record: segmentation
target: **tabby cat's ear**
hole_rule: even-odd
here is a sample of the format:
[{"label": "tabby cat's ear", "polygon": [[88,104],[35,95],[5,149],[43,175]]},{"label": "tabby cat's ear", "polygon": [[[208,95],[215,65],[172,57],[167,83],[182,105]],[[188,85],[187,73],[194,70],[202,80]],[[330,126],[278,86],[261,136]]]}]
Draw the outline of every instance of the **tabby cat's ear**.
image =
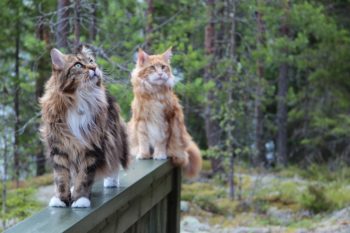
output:
[{"label": "tabby cat's ear", "polygon": [[77,49],[77,53],[80,53],[87,57],[95,57],[95,56],[94,52],[87,46],[82,44],[80,45],[79,45]]},{"label": "tabby cat's ear", "polygon": [[172,56],[172,47],[168,48],[162,55],[163,59],[167,62],[170,63],[170,60]]},{"label": "tabby cat's ear", "polygon": [[65,55],[58,50],[59,49],[53,48],[50,53],[51,57],[52,64],[54,68],[54,69],[59,70],[63,70],[65,65]]},{"label": "tabby cat's ear", "polygon": [[140,66],[144,65],[145,62],[149,59],[149,55],[140,48],[139,47],[137,62],[138,65]]}]

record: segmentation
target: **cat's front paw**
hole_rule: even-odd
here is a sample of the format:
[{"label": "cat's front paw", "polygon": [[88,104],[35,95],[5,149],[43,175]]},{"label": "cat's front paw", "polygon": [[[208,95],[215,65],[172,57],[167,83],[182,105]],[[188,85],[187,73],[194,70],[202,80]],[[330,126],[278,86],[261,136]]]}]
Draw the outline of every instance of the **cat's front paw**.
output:
[{"label": "cat's front paw", "polygon": [[104,179],[104,187],[107,188],[118,187],[120,186],[119,179],[120,178],[116,178],[108,177]]},{"label": "cat's front paw", "polygon": [[72,208],[87,208],[91,206],[91,203],[89,199],[85,197],[80,197],[80,198],[72,203]]},{"label": "cat's front paw", "polygon": [[167,159],[167,155],[165,154],[162,154],[158,155],[154,155],[153,158],[155,160],[166,160]]},{"label": "cat's front paw", "polygon": [[146,155],[138,154],[136,155],[136,159],[140,160],[149,159],[152,157],[150,155]]},{"label": "cat's front paw", "polygon": [[64,203],[66,202],[64,202],[57,197],[55,196],[53,196],[50,201],[49,204],[50,207],[65,207],[68,206]]}]

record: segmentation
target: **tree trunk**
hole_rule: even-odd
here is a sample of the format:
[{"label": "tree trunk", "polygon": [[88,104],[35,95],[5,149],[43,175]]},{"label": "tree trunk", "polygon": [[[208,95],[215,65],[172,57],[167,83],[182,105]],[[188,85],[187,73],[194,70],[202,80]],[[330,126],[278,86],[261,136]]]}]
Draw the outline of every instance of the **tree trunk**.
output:
[{"label": "tree trunk", "polygon": [[57,19],[57,23],[56,40],[56,44],[58,48],[68,48],[68,44],[69,24],[69,9],[70,1],[68,0],[58,0]]},{"label": "tree trunk", "polygon": [[[43,95],[44,91],[44,85],[49,75],[50,70],[49,70],[47,65],[50,61],[46,58],[49,56],[41,56],[38,62],[38,77],[36,80],[35,87],[35,91],[37,102],[42,95]],[[44,20],[39,20],[37,25],[36,36],[39,40],[44,41],[46,46],[47,51],[49,51],[50,47],[50,34],[48,25],[44,25]],[[45,164],[46,160],[43,149],[43,145],[42,145],[41,141],[39,141],[40,145],[38,147],[39,149],[36,154],[36,175],[39,176],[44,174],[45,172]]]},{"label": "tree trunk", "polygon": [[288,66],[286,63],[282,63],[279,68],[278,87],[278,94],[277,99],[278,97],[277,114],[277,125],[278,129],[277,140],[277,162],[281,165],[285,166],[287,163],[287,113],[286,98],[288,90]]},{"label": "tree trunk", "polygon": [[19,136],[18,132],[20,127],[20,115],[19,108],[20,84],[20,70],[19,72],[20,60],[19,56],[20,48],[20,21],[19,16],[17,16],[18,18],[16,24],[15,48],[15,72],[14,93],[14,97],[13,102],[15,119],[14,126],[14,140],[13,145],[14,163],[15,179],[17,188],[19,187],[20,167],[20,160],[19,156],[20,156],[18,148],[19,146]]},{"label": "tree trunk", "polygon": [[[215,51],[215,22],[214,24],[215,16],[215,0],[207,0],[208,16],[209,20],[205,30],[205,54],[211,58],[205,70],[204,78],[206,82],[213,80],[214,59]],[[220,141],[220,130],[219,123],[214,119],[213,119],[215,95],[213,91],[209,91],[206,96],[207,102],[205,108],[205,126],[206,136],[208,148],[212,148],[218,145]],[[210,158],[213,173],[215,173],[223,170],[221,160],[220,158]]]},{"label": "tree trunk", "polygon": [[80,0],[75,0],[74,9],[74,13],[75,17],[74,18],[74,28],[75,44],[75,48],[77,48],[79,46],[80,42],[80,20],[81,22],[80,13]]},{"label": "tree trunk", "polygon": [[[226,7],[225,11],[227,12],[226,17],[228,17],[230,24],[228,30],[229,30],[229,34],[228,53],[231,60],[234,65],[236,62],[236,18],[235,20],[236,14],[236,0],[226,0]],[[227,140],[228,142],[227,149],[230,155],[230,161],[229,165],[230,169],[229,176],[229,196],[232,201],[235,197],[234,172],[235,159],[234,146],[234,131],[233,133],[234,126],[234,122],[232,118],[227,121],[228,125],[225,128],[227,135]],[[233,89],[232,85],[228,85],[227,94],[228,92],[227,111],[232,111],[234,102],[233,97]],[[236,74],[233,66],[229,66],[227,77],[229,83]]]},{"label": "tree trunk", "polygon": [[154,9],[153,0],[147,0],[146,20],[146,25],[145,36],[146,40],[145,43],[146,43],[145,47],[148,49],[151,47],[152,39],[151,37],[153,29],[153,17]]},{"label": "tree trunk", "polygon": [[[264,93],[263,81],[264,77],[264,65],[262,60],[258,58],[257,63],[257,77],[258,77],[256,89],[254,116],[255,120],[255,144],[257,153],[255,157],[255,164],[258,165],[264,163],[266,159],[265,154],[263,136],[263,121],[264,117],[262,109],[262,100]],[[257,11],[256,14],[257,34],[256,38],[257,44],[258,49],[265,45],[265,41],[265,35],[264,37],[265,31],[264,23],[263,21],[261,12]],[[259,5],[259,0],[257,2]]]},{"label": "tree trunk", "polygon": [[96,0],[94,0],[91,5],[92,9],[91,22],[90,21],[89,32],[89,41],[90,43],[94,41],[96,39],[97,29],[97,19],[96,21],[97,15],[97,5]]},{"label": "tree trunk", "polygon": [[[277,138],[277,161],[279,164],[284,166],[287,165],[287,152],[288,154],[287,147],[287,120],[288,116],[287,109],[287,103],[288,81],[288,64],[284,60],[279,67],[278,85],[277,106],[277,125],[278,129]],[[289,0],[285,0],[284,5],[285,13],[282,19],[280,30],[281,36],[288,38],[289,36],[288,18],[290,1]],[[287,57],[288,53],[287,48],[282,50],[283,57]]]},{"label": "tree trunk", "polygon": [[[7,133],[5,129],[2,136],[3,136],[4,147],[3,150],[3,167],[2,186],[2,216],[4,216],[6,215],[7,211],[7,184],[6,186],[7,178],[8,159],[7,150],[7,142],[8,144]],[[5,231],[6,227],[6,221],[5,217],[3,217],[2,220],[2,227]],[[4,95],[3,102],[4,100],[3,106],[5,106],[5,101],[7,98],[6,94],[6,90],[4,91]],[[6,124],[4,124],[5,128],[6,128]]]}]

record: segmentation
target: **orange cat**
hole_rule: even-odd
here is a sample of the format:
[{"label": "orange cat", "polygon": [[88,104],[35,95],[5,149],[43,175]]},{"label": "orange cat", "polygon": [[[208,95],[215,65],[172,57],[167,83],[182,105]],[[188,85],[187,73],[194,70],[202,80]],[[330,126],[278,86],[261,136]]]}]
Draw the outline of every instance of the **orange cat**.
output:
[{"label": "orange cat", "polygon": [[170,157],[175,165],[184,167],[186,175],[190,177],[196,176],[200,172],[202,161],[200,151],[196,144],[192,140],[186,129],[182,107],[172,89],[175,83],[170,64],[170,59],[172,55],[170,47],[165,53],[158,55],[149,55],[140,49],[138,55],[138,60],[135,68],[132,72],[132,76],[131,81],[133,86],[134,98],[132,104],[132,117],[129,123],[129,129],[131,153],[139,159],[148,159],[152,157],[155,159],[164,159]]}]

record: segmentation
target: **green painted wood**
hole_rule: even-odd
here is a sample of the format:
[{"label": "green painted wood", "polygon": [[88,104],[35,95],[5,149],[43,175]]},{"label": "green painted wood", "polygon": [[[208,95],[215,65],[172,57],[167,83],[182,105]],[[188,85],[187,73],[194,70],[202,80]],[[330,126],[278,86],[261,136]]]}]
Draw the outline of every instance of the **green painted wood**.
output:
[{"label": "green painted wood", "polygon": [[[102,229],[106,229],[100,232],[124,232],[117,229],[121,223],[120,219],[125,219],[123,212],[127,213],[128,210],[136,215],[131,215],[140,218],[151,208],[157,204],[163,197],[167,195],[174,184],[174,176],[169,174],[173,174],[174,169],[169,161],[142,160],[134,162],[126,172],[122,171],[120,175],[121,187],[107,189],[102,187],[102,183],[98,182],[93,188],[92,195],[92,207],[85,209],[59,208],[48,207],[31,217],[19,223],[5,232],[10,233],[34,233],[43,232],[47,233],[70,232],[99,232],[94,230]],[[131,209],[134,205],[140,208],[136,211]],[[163,187],[168,187],[161,191],[156,187]],[[124,225],[124,229],[120,229],[125,231],[130,226]],[[151,194],[142,196],[145,191]]]},{"label": "green painted wood", "polygon": [[134,224],[153,207],[158,203],[165,197],[169,194],[171,190],[172,180],[172,176],[169,172],[169,174],[161,179],[161,182],[156,182],[147,190],[139,196],[129,205],[127,209],[118,212],[122,212],[118,219],[117,228],[116,232],[125,232],[128,228]]},{"label": "green painted wood", "polygon": [[168,201],[167,222],[167,233],[179,233],[180,231],[180,209],[181,189],[181,169],[179,168],[175,168],[173,172],[172,190],[171,192],[168,196]]}]

